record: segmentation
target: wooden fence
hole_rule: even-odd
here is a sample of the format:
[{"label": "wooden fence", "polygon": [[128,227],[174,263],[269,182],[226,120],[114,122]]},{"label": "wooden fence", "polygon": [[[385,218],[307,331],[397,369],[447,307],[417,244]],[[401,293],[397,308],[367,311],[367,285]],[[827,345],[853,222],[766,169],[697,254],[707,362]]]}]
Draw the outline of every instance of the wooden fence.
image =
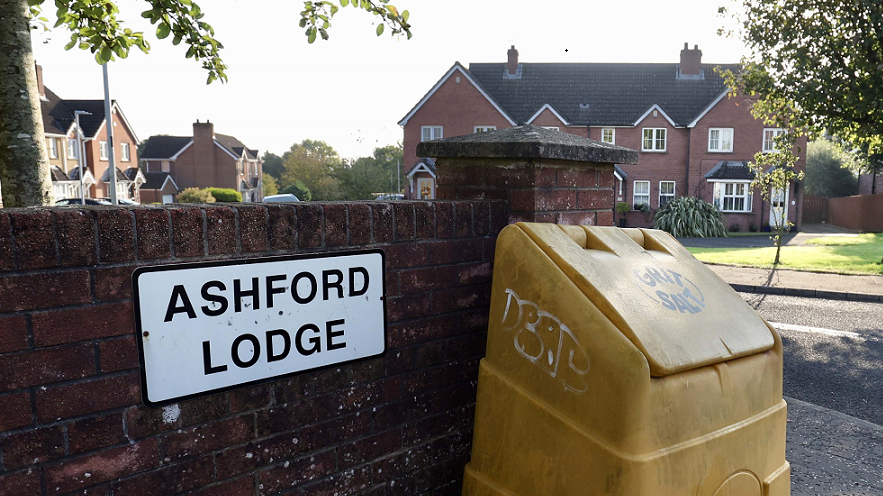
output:
[{"label": "wooden fence", "polygon": [[[873,195],[867,195],[833,198],[827,199],[827,222],[832,225],[865,232],[883,232],[883,193]],[[807,196],[805,202],[804,222],[810,222],[806,220],[810,210]]]},{"label": "wooden fence", "polygon": [[808,194],[804,196],[804,202],[803,223],[820,223],[828,220],[827,207],[828,209],[828,198],[809,195]]}]

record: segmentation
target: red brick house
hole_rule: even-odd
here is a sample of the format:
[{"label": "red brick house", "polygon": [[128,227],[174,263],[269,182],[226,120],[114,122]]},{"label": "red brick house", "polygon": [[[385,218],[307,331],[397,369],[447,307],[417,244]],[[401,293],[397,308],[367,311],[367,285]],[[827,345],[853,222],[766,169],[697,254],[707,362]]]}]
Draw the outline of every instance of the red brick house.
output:
[{"label": "red brick house", "polygon": [[[758,229],[770,224],[771,205],[748,187],[753,176],[746,165],[758,151],[771,150],[776,130],[749,115],[751,100],[743,96],[730,97],[716,68],[738,70],[737,64],[701,64],[702,51],[684,46],[679,63],[659,64],[569,63],[520,63],[514,45],[508,52],[507,63],[475,63],[466,68],[457,61],[398,124],[404,128],[404,156],[407,198],[424,198],[427,185],[433,187],[429,197],[434,197],[434,163],[416,155],[417,142],[526,124],[532,124],[611,143],[641,151],[639,164],[617,166],[616,202],[627,202],[633,210],[625,216],[629,226],[650,226],[653,212],[672,198],[687,195],[697,196],[716,204],[725,214],[727,225],[738,224],[743,231],[753,227]],[[802,213],[803,187],[795,182],[787,190],[775,195],[774,207],[800,228]],[[801,138],[797,168],[804,169],[806,159],[806,139]],[[646,204],[650,212],[641,212]]]},{"label": "red brick house", "polygon": [[263,200],[262,177],[262,163],[257,150],[248,148],[235,137],[215,133],[212,122],[201,123],[197,120],[193,125],[193,137],[156,135],[148,139],[142,152],[141,163],[146,177],[150,178],[150,185],[159,189],[151,189],[150,196],[163,203],[171,203],[178,191],[192,187],[202,188],[211,187],[229,188],[240,192],[245,202],[259,201]]},{"label": "red brick house", "polygon": [[[42,68],[38,65],[36,69],[46,145],[55,200],[79,197],[79,160],[81,155],[85,157],[84,166],[84,183],[87,187],[86,196],[93,198],[110,198],[109,152],[104,105],[104,100],[76,100],[62,99],[43,85]],[[111,105],[113,129],[113,152],[117,174],[117,198],[140,201],[139,188],[147,179],[139,173],[137,151],[138,138],[118,103],[114,100]],[[86,112],[80,116],[83,150],[77,148],[75,115],[77,111]]]}]

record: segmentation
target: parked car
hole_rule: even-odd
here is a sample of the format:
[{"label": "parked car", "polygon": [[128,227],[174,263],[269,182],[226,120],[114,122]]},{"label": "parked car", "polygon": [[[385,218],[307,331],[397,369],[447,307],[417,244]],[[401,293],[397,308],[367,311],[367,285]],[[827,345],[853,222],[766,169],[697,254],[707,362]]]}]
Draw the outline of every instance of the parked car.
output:
[{"label": "parked car", "polygon": [[379,195],[376,199],[376,200],[381,201],[400,200],[404,200],[404,194],[398,193],[393,193],[389,194],[385,194]]},{"label": "parked car", "polygon": [[278,194],[276,195],[272,195],[264,197],[262,201],[266,203],[277,202],[299,202],[300,200],[293,194]]},{"label": "parked car", "polygon": [[[140,205],[140,203],[133,200],[127,199],[118,198],[117,201],[119,205],[124,205],[129,206],[136,205]],[[104,200],[105,201],[109,203],[107,204],[112,204],[112,203],[110,198],[100,198],[100,200]]]},{"label": "parked car", "polygon": [[[55,205],[60,206],[83,205],[82,199],[78,198],[67,198],[56,201]],[[111,202],[104,199],[96,198],[85,198],[85,205],[112,205]]]}]

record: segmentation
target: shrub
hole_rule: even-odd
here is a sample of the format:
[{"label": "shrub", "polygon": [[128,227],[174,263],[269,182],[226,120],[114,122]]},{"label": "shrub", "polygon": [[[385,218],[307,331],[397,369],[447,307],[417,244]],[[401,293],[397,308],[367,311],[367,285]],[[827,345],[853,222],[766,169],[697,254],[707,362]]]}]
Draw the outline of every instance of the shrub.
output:
[{"label": "shrub", "polygon": [[280,190],[279,193],[286,194],[293,194],[301,201],[310,201],[312,197],[311,193],[309,189],[301,180],[298,180],[293,183]]},{"label": "shrub", "polygon": [[631,210],[631,206],[626,202],[619,202],[617,203],[616,204],[616,211],[619,213],[623,214],[627,213]]},{"label": "shrub", "polygon": [[207,189],[216,201],[223,202],[242,202],[242,195],[237,191],[233,189],[227,188],[220,188],[212,187]]},{"label": "shrub", "polygon": [[676,237],[726,237],[726,230],[723,215],[715,206],[696,197],[686,196],[673,199],[657,210],[654,222],[654,228],[664,230]]},{"label": "shrub", "polygon": [[749,231],[752,232],[757,232],[758,230],[758,226],[753,222],[749,224]]},{"label": "shrub", "polygon": [[728,228],[729,232],[739,232],[741,228],[740,224],[738,223],[732,223]]},{"label": "shrub", "polygon": [[187,188],[177,194],[177,203],[214,203],[216,200],[208,190],[191,187],[192,188]]}]

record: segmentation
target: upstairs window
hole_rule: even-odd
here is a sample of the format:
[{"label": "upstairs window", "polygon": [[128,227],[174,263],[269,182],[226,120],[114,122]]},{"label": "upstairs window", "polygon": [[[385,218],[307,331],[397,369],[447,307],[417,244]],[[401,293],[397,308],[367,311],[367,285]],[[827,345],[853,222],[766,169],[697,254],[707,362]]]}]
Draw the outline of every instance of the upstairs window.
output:
[{"label": "upstairs window", "polygon": [[555,126],[539,126],[545,129],[547,129],[555,131],[559,131],[559,127]]},{"label": "upstairs window", "polygon": [[162,161],[161,164],[161,168],[162,172],[170,172],[170,162],[168,161]]},{"label": "upstairs window", "polygon": [[603,128],[601,131],[601,141],[606,143],[615,144],[615,128]]},{"label": "upstairs window", "polygon": [[665,128],[643,128],[642,151],[648,152],[662,152],[666,151],[667,131]]},{"label": "upstairs window", "polygon": [[122,143],[121,146],[121,153],[122,161],[126,161],[126,162],[130,161],[130,147],[129,143]]},{"label": "upstairs window", "polygon": [[474,129],[474,133],[479,133],[491,131],[496,130],[496,126],[475,126]]},{"label": "upstairs window", "polygon": [[77,140],[68,138],[67,144],[68,142],[67,157],[70,159],[76,159],[78,156],[78,151]]},{"label": "upstairs window", "polygon": [[660,181],[659,186],[659,198],[658,207],[661,208],[667,204],[667,203],[675,198],[676,185],[676,181]]},{"label": "upstairs window", "polygon": [[763,142],[762,149],[763,153],[768,153],[777,151],[776,147],[775,138],[782,134],[784,134],[785,130],[780,128],[765,128],[763,135]]},{"label": "upstairs window", "polygon": [[421,126],[421,141],[426,141],[437,140],[443,138],[443,126]]},{"label": "upstairs window", "polygon": [[711,128],[709,131],[709,137],[708,152],[733,152],[733,128]]},{"label": "upstairs window", "polygon": [[633,186],[633,210],[639,210],[642,205],[650,206],[650,181],[634,181]]},{"label": "upstairs window", "polygon": [[48,150],[49,158],[54,159],[58,158],[58,142],[56,138],[48,138]]},{"label": "upstairs window", "polygon": [[108,160],[108,145],[107,141],[99,141],[99,156],[100,160],[104,160],[104,161]]}]

